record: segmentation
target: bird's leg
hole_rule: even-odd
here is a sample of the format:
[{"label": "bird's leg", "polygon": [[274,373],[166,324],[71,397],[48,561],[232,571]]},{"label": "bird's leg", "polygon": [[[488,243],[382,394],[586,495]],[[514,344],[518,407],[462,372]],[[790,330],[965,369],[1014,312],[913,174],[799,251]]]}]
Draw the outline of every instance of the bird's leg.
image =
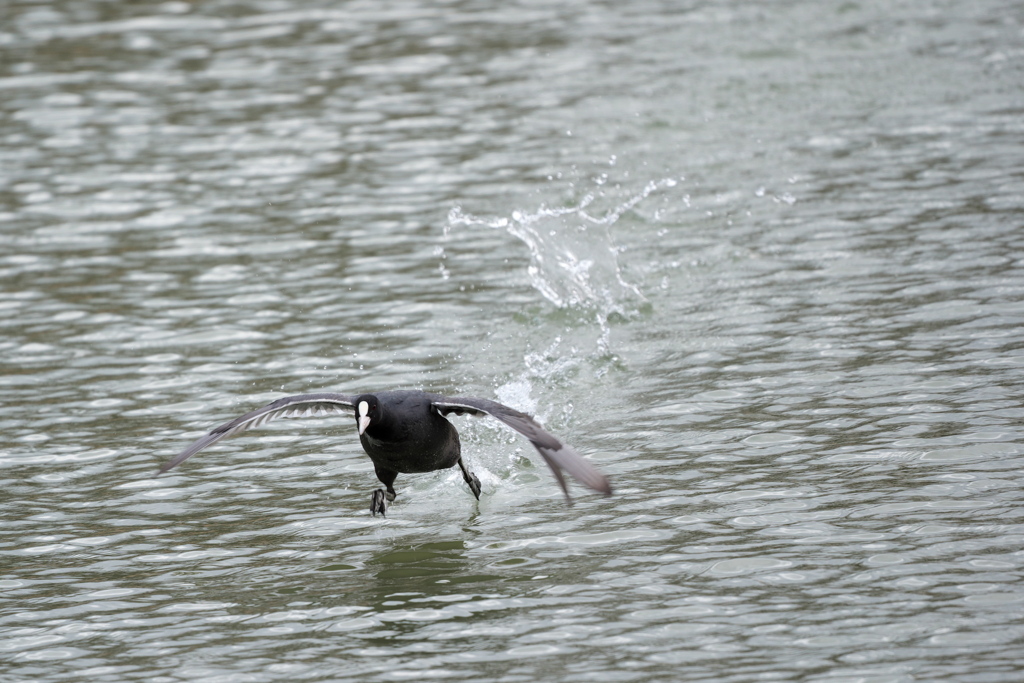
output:
[{"label": "bird's leg", "polygon": [[469,486],[476,499],[479,500],[481,493],[481,485],[479,479],[473,473],[468,470],[461,457],[460,457],[457,463],[462,471],[464,480]]},{"label": "bird's leg", "polygon": [[378,478],[386,487],[386,491],[383,489],[376,489],[372,494],[370,508],[371,513],[375,516],[378,512],[384,517],[386,513],[386,503],[394,501],[397,495],[393,487],[393,483],[397,476],[397,473],[389,470],[383,470],[375,467]]}]

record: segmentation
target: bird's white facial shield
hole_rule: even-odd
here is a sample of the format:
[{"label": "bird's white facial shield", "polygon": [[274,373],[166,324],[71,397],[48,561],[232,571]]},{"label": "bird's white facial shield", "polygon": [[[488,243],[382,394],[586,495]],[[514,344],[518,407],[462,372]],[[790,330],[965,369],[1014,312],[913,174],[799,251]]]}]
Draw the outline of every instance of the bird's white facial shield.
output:
[{"label": "bird's white facial shield", "polygon": [[369,410],[369,404],[365,401],[360,401],[357,407],[358,411],[358,434],[362,435],[370,423]]}]

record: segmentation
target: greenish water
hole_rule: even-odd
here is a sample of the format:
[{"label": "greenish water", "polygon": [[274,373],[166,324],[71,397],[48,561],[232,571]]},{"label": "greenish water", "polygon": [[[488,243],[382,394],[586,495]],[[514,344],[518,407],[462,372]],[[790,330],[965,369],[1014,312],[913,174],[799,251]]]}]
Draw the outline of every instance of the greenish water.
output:
[{"label": "greenish water", "polygon": [[[1024,93],[1020,44],[1024,15],[1014,3],[334,3],[330,2],[8,3],[0,38],[0,681],[378,681],[440,679],[498,681],[1018,681],[1023,668],[1024,462]],[[286,393],[395,387],[489,396],[534,413],[611,477],[617,494],[608,499],[577,489],[571,509],[530,444],[486,421],[454,417],[485,494],[476,503],[457,470],[398,478],[399,498],[384,520],[366,510],[375,476],[348,419],[284,421],[210,449],[159,480],[155,468],[207,429]]]}]

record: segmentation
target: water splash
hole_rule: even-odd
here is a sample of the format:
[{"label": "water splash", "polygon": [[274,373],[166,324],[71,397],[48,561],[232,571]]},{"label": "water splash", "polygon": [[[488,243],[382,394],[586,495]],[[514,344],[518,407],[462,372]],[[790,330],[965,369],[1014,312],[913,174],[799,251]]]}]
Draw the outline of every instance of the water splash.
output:
[{"label": "water splash", "polygon": [[[458,206],[449,212],[446,236],[454,226],[485,226],[492,229],[503,229],[526,245],[530,255],[528,273],[532,286],[546,299],[560,309],[578,310],[595,319],[603,332],[598,344],[607,351],[610,316],[633,317],[647,301],[638,284],[627,278],[621,257],[626,248],[615,241],[611,230],[622,216],[658,191],[677,186],[677,179],[668,178],[650,182],[639,192],[600,214],[592,208],[599,195],[592,192],[587,194],[574,206],[551,208],[543,205],[534,212],[516,210],[508,217],[483,218],[465,213]],[[607,191],[602,190],[601,195],[607,197]]]}]

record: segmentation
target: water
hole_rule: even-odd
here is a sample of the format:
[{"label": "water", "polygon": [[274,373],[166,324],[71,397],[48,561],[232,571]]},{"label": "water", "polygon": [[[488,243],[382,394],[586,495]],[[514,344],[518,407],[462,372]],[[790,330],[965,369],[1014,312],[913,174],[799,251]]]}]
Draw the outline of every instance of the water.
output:
[{"label": "water", "polygon": [[[7,3],[0,28],[0,386],[0,679],[5,681],[542,680],[1018,681],[1021,675],[1024,323],[1024,101],[1020,7],[994,0],[971,3],[303,3]],[[348,420],[288,421],[213,448],[158,480],[155,467],[211,427],[285,393],[388,387],[482,394],[531,411],[613,478],[613,499],[576,490],[572,509],[528,444],[489,422],[457,417],[468,460],[485,488],[477,504],[455,471],[398,478],[398,500],[385,520],[366,510],[375,479]]]}]

